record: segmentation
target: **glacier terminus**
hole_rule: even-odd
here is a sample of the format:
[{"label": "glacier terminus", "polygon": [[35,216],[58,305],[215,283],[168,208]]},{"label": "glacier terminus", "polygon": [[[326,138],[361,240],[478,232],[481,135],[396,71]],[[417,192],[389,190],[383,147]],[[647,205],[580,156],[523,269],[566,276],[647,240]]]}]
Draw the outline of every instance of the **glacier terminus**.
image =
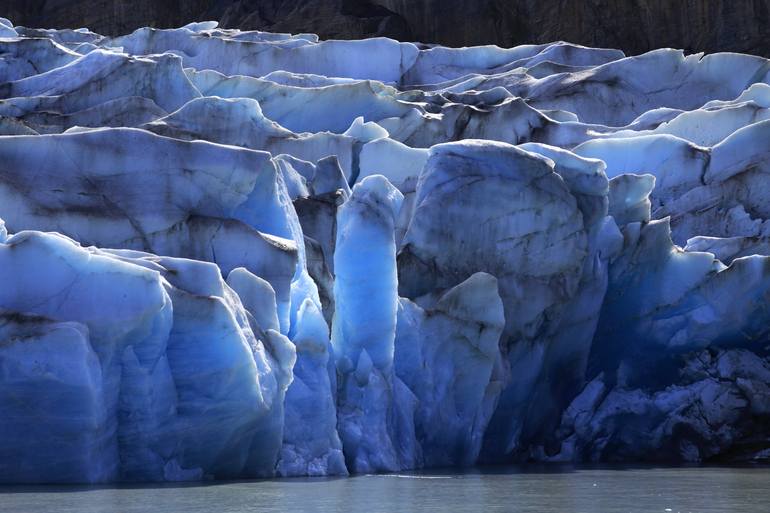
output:
[{"label": "glacier terminus", "polygon": [[324,41],[313,35],[220,29],[214,21],[174,29],[143,28],[116,38],[81,29],[36,29],[0,23],[0,483],[87,483],[320,476],[515,462],[741,462],[770,460],[770,60],[743,54],[692,54],[666,48],[636,56],[566,43],[450,48],[385,39]]}]

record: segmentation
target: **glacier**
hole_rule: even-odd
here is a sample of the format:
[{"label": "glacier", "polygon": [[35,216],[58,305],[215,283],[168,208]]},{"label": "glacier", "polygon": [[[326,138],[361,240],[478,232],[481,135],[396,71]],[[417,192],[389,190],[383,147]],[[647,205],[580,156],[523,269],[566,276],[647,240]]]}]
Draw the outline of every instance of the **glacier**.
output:
[{"label": "glacier", "polygon": [[737,462],[770,461],[770,62],[757,56],[723,53],[706,55],[665,48],[636,56],[563,42],[528,46],[451,48],[390,40],[324,41],[313,35],[231,30],[206,21],[175,29],[143,28],[122,37],[106,37],[84,29],[34,29],[0,22],[0,483],[87,483],[325,476],[511,462]]}]

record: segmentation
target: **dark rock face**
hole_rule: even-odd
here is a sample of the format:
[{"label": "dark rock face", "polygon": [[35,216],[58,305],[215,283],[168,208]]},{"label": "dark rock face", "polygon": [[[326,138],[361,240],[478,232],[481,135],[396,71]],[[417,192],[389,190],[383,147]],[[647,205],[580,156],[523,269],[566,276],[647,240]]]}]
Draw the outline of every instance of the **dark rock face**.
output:
[{"label": "dark rock face", "polygon": [[403,40],[414,39],[406,19],[374,1],[350,0],[231,0],[220,0],[218,6],[210,12],[225,26],[246,29],[255,29],[296,33],[306,32],[319,34],[323,38],[355,39],[376,36],[385,36]]},{"label": "dark rock face", "polygon": [[626,0],[161,0],[5,0],[0,7],[0,15],[9,18],[16,24],[33,27],[87,27],[98,32],[114,35],[128,32],[141,26],[171,27],[197,20],[217,19],[226,27],[289,32],[313,32],[324,38],[358,38],[376,36],[456,46],[487,44],[506,46],[562,40],[592,46],[619,48],[632,55],[660,47],[684,48],[689,51],[735,51],[770,56],[770,0]]},{"label": "dark rock face", "polygon": [[143,25],[170,26],[186,23],[201,16],[212,2],[208,0],[133,0],[129,1],[119,0],[6,0],[0,7],[0,16],[9,18],[14,24],[38,28],[73,28],[86,27],[97,32],[102,31],[116,35],[130,32]]},{"label": "dark rock face", "polygon": [[619,48],[631,54],[641,53],[655,48],[666,47],[682,48],[693,51],[736,51],[768,55],[770,44],[767,40],[770,0],[749,0],[738,2],[727,0],[564,0],[480,0],[420,0],[375,0],[407,19],[418,40],[453,45],[494,43],[504,46],[560,40],[591,46]]}]

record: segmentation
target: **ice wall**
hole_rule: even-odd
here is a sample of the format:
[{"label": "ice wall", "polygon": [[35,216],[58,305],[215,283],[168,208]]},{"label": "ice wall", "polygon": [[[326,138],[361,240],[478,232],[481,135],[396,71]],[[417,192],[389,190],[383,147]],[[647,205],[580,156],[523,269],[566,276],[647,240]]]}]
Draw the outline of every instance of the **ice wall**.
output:
[{"label": "ice wall", "polygon": [[510,461],[742,461],[767,458],[770,451],[768,321],[770,237],[768,158],[770,87],[768,60],[739,54],[688,55],[668,48],[636,56],[564,43],[454,49],[388,40],[320,41],[314,36],[226,30],[209,21],[171,30],[147,28],[113,39],[84,30],[30,30],[0,19],[0,219],[0,329],[0,482],[90,482],[327,475]]}]

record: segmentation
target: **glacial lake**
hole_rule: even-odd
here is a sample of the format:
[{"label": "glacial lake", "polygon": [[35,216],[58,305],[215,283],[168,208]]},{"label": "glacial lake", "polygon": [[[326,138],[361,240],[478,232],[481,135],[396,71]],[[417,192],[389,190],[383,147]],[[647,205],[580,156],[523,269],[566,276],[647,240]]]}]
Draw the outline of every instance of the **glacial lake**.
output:
[{"label": "glacial lake", "polygon": [[432,512],[441,513],[479,512],[534,513],[619,513],[623,512],[698,513],[770,513],[770,467],[727,468],[723,467],[628,468],[612,467],[547,467],[476,469],[462,474],[438,471],[384,475],[364,475],[341,479],[293,479],[197,484],[146,485],[101,487],[23,486],[0,487],[0,511],[19,513],[55,512],[60,513],[133,512],[172,513],[211,513],[271,512],[333,513],[349,511],[367,513],[393,512],[402,513]]}]

